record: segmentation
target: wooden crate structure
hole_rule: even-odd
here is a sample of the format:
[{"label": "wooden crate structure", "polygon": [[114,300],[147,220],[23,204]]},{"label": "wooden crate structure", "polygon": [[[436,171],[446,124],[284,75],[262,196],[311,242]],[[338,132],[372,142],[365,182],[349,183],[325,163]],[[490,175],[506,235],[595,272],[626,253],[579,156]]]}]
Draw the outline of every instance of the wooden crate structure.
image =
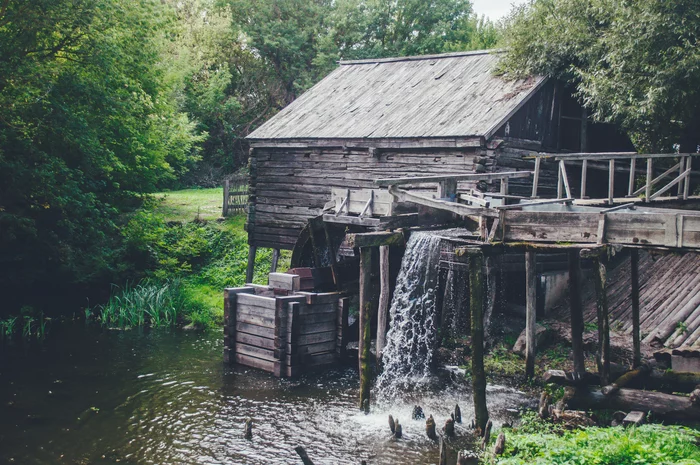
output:
[{"label": "wooden crate structure", "polygon": [[[339,293],[311,293],[249,284],[243,287],[226,289],[224,297],[224,358],[226,363],[236,363],[273,373],[278,377],[290,377],[333,365],[344,351],[347,322],[348,298]],[[298,276],[287,275],[292,277],[290,283],[299,282]]]}]

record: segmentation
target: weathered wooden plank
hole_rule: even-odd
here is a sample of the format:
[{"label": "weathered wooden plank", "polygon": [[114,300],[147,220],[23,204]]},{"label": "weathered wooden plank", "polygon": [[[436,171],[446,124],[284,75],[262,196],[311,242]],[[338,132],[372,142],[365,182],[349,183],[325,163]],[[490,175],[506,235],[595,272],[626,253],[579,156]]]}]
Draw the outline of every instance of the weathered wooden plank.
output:
[{"label": "weathered wooden plank", "polygon": [[268,285],[273,288],[278,289],[286,290],[294,292],[299,290],[301,281],[300,276],[291,274],[283,273],[270,273],[269,276]]},{"label": "weathered wooden plank", "polygon": [[274,339],[274,329],[270,327],[261,326],[253,324],[243,322],[239,321],[235,325],[237,332],[240,332],[263,338],[270,339],[270,340]]},{"label": "weathered wooden plank", "polygon": [[245,355],[256,358],[273,362],[276,360],[273,350],[266,349],[242,343],[237,343],[236,350],[237,354]]},{"label": "weathered wooden plank", "polygon": [[274,371],[274,362],[246,355],[239,353],[235,353],[235,359],[236,363],[246,366],[263,370],[270,373]]},{"label": "weathered wooden plank", "polygon": [[274,310],[275,306],[275,298],[262,296],[258,295],[248,294],[238,294],[238,304],[248,305],[256,307],[266,308]]},{"label": "weathered wooden plank", "polygon": [[323,333],[335,330],[335,325],[333,322],[325,321],[319,322],[299,322],[299,335],[309,335],[314,334]]},{"label": "weathered wooden plank", "polygon": [[496,180],[504,178],[527,178],[531,176],[533,172],[525,171],[518,171],[514,172],[484,173],[470,173],[435,176],[426,176],[408,177],[388,179],[376,179],[375,184],[382,187],[421,183],[434,183],[447,180],[464,181],[481,181]]},{"label": "weathered wooden plank", "polygon": [[236,332],[236,339],[237,343],[244,344],[251,346],[270,350],[274,350],[274,339],[266,338],[253,335],[241,332]]},{"label": "weathered wooden plank", "polygon": [[237,321],[241,323],[246,323],[252,325],[261,326],[267,328],[274,329],[274,314],[271,314],[270,317],[263,317],[246,313],[239,312],[237,316]]},{"label": "weathered wooden plank", "polygon": [[287,347],[287,352],[292,355],[297,354],[314,354],[335,352],[336,344],[336,340],[331,340],[333,341],[329,341],[313,344],[298,344],[294,345],[290,344]]}]

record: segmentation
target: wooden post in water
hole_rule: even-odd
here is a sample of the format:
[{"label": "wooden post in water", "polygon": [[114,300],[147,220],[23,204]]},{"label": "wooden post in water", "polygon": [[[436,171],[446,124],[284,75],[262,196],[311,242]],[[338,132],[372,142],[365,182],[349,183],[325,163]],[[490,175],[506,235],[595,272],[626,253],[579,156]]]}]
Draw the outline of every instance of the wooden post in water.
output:
[{"label": "wooden post in water", "polygon": [[631,293],[632,315],[633,337],[633,367],[636,368],[641,365],[641,345],[640,324],[639,279],[639,256],[638,249],[633,248],[630,250],[631,274]]},{"label": "wooden post in water", "polygon": [[389,246],[384,245],[379,247],[380,288],[378,311],[378,320],[376,340],[376,344],[377,364],[381,363],[383,350],[386,344],[386,334],[389,316],[390,279],[389,274]]},{"label": "wooden post in water", "polygon": [[596,296],[597,318],[599,342],[597,358],[598,369],[601,377],[601,385],[607,385],[610,380],[610,351],[609,328],[609,320],[606,287],[607,273],[605,256],[606,252],[604,249],[602,253],[592,253],[592,257],[594,267],[593,274]]},{"label": "wooden post in water", "polygon": [[252,283],[254,274],[255,258],[256,258],[257,246],[250,245],[249,250],[248,261],[246,273],[246,283]]},{"label": "wooden post in water", "polygon": [[573,249],[568,252],[569,292],[571,331],[573,355],[574,372],[582,374],[585,373],[585,362],[583,344],[584,323],[581,296],[581,279],[579,250]]},{"label": "wooden post in water", "polygon": [[360,247],[360,300],[359,305],[360,309],[359,322],[359,361],[360,383],[360,392],[359,407],[368,413],[370,395],[371,379],[370,354],[371,338],[371,327],[373,300],[372,283],[372,247]]},{"label": "wooden post in water", "polygon": [[488,413],[486,401],[486,380],[483,357],[484,347],[484,324],[483,320],[484,304],[484,288],[483,275],[484,257],[481,249],[468,249],[469,259],[470,312],[471,316],[472,358],[472,374],[473,394],[476,426],[482,434],[488,421]]},{"label": "wooden post in water", "polygon": [[536,345],[536,296],[537,286],[536,253],[528,249],[525,253],[526,283],[526,377],[530,379],[534,377]]}]

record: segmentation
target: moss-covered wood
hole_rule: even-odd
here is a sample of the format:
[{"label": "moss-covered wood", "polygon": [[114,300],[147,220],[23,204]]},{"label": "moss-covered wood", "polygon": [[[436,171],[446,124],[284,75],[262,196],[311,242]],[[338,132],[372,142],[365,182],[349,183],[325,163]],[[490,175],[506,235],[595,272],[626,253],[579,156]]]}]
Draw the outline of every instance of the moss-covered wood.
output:
[{"label": "moss-covered wood", "polygon": [[370,347],[371,345],[371,323],[374,305],[374,287],[372,281],[372,272],[373,252],[372,248],[364,247],[360,249],[360,319],[359,360],[360,382],[360,394],[359,405],[361,409],[368,413],[370,396],[371,382]]},{"label": "moss-covered wood", "polygon": [[472,375],[473,395],[475,411],[475,419],[478,430],[484,432],[488,420],[488,413],[486,401],[486,378],[484,366],[484,323],[483,319],[484,307],[484,288],[483,273],[484,257],[482,251],[478,249],[469,249],[467,252],[470,258],[469,275],[470,297],[471,325],[472,349]]}]

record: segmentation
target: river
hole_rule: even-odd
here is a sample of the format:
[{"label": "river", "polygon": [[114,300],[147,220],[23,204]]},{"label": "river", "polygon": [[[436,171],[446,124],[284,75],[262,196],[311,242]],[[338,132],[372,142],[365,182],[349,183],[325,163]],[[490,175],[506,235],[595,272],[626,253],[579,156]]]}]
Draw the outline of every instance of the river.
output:
[{"label": "river", "polygon": [[[240,367],[226,367],[222,362],[222,337],[220,331],[192,332],[180,330],[109,330],[66,324],[54,328],[43,344],[9,344],[0,351],[0,463],[43,464],[300,464],[293,447],[302,444],[316,464],[358,464],[363,458],[370,464],[436,464],[439,448],[424,435],[424,421],[409,419],[413,404],[420,403],[427,414],[433,414],[440,427],[456,404],[460,404],[465,420],[471,420],[471,395],[464,385],[374,408],[369,416],[357,410],[358,384],[357,370],[349,367],[291,380],[279,380],[267,374]],[[524,395],[506,387],[488,386],[489,405],[496,422],[529,401]],[[401,419],[405,438],[399,441],[389,440],[388,413]],[[253,440],[243,439],[243,423],[248,416],[254,418]]]}]

